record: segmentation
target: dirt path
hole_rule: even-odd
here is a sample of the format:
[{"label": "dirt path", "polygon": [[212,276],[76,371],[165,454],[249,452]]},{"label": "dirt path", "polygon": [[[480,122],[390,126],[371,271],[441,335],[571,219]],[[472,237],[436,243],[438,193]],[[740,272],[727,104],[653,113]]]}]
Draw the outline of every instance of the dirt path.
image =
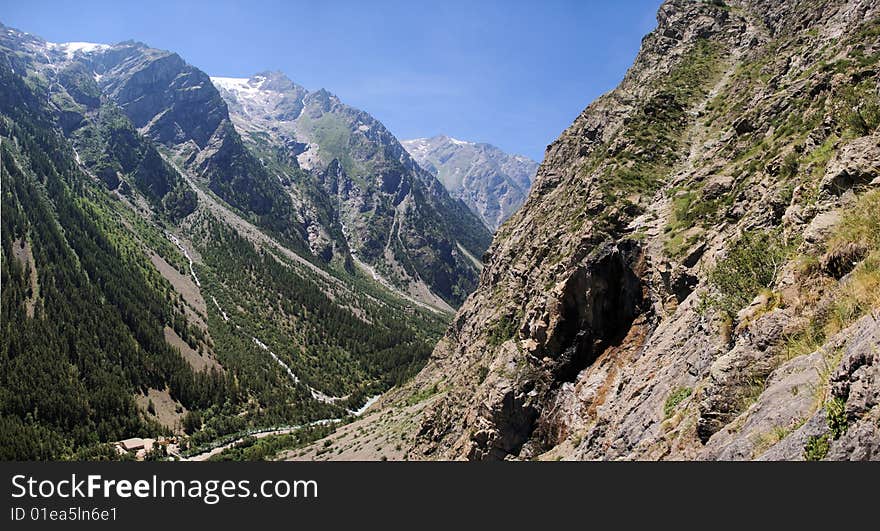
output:
[{"label": "dirt path", "polygon": [[669,191],[693,174],[697,162],[701,160],[709,147],[705,144],[710,132],[709,128],[701,119],[709,103],[716,98],[722,89],[728,84],[734,73],[741,52],[735,51],[726,62],[724,70],[704,97],[687,112],[692,121],[686,132],[686,140],[689,146],[688,156],[675,167],[669,179],[656,193],[651,202],[652,210],[633,220],[630,226],[631,230],[641,230],[651,237],[648,252],[654,258],[661,261],[665,253],[663,246],[663,238],[658,238],[669,221],[672,213],[672,200]]}]

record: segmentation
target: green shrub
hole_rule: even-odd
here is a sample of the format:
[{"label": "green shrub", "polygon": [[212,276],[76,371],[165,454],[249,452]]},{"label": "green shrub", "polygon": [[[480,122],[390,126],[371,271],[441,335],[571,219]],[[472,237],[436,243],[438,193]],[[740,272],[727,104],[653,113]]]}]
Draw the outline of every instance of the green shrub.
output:
[{"label": "green shrub", "polygon": [[487,342],[492,346],[499,346],[506,341],[513,338],[517,331],[517,325],[515,321],[512,317],[502,317],[493,324],[488,333]]},{"label": "green shrub", "polygon": [[844,127],[855,136],[867,136],[880,125],[880,98],[873,87],[861,85],[847,89],[843,97],[842,119]]},{"label": "green shrub", "polygon": [[751,302],[762,289],[770,288],[775,282],[778,274],[787,257],[788,250],[782,243],[777,231],[757,231],[744,232],[739,239],[729,250],[727,255],[717,263],[708,276],[708,282],[714,293],[708,300],[709,304],[730,318],[734,318],[739,311]]},{"label": "green shrub", "polygon": [[825,458],[829,450],[829,434],[824,434],[820,436],[811,436],[805,444],[803,458],[808,461],[819,461]]},{"label": "green shrub", "polygon": [[808,461],[818,461],[825,458],[830,448],[830,442],[839,438],[846,432],[848,424],[845,412],[845,402],[837,396],[826,404],[826,421],[830,431],[820,436],[811,436],[805,445],[804,450],[804,459]]},{"label": "green shrub", "polygon": [[787,179],[796,175],[799,167],[799,162],[798,155],[794,152],[790,152],[784,157],[779,174],[782,179]]},{"label": "green shrub", "polygon": [[478,381],[481,385],[483,383],[488,375],[489,371],[488,367],[484,366],[481,365],[478,370]]}]

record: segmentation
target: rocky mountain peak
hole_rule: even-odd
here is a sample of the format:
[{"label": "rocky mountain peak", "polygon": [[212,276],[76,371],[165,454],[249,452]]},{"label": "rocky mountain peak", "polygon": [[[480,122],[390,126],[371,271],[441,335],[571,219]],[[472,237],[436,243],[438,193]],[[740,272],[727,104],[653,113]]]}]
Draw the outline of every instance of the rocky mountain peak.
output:
[{"label": "rocky mountain peak", "polygon": [[260,86],[261,90],[269,90],[279,92],[297,92],[305,89],[294,83],[285,73],[277,71],[266,71],[255,74],[253,78],[262,78],[262,82]]},{"label": "rocky mountain peak", "polygon": [[419,165],[434,174],[454,197],[461,199],[490,229],[495,230],[525,201],[538,165],[526,157],[508,154],[490,144],[465,141],[444,135],[437,135],[432,137],[406,140],[401,143]]},{"label": "rocky mountain peak", "polygon": [[[371,273],[419,300],[446,310],[460,302],[476,280],[477,266],[458,249],[459,244],[472,256],[479,256],[488,244],[489,234],[463,204],[452,199],[435,177],[419,168],[390,131],[368,113],[348,106],[326,89],[309,92],[279,72],[263,72],[248,78],[211,78],[229,107],[233,123],[251,149],[260,154],[262,161],[281,160],[309,173],[314,185],[290,190],[303,210],[312,251],[319,256],[328,256],[328,249],[351,249],[351,258],[373,269]],[[293,177],[282,165],[276,169]],[[415,225],[433,229],[415,229]]]}]

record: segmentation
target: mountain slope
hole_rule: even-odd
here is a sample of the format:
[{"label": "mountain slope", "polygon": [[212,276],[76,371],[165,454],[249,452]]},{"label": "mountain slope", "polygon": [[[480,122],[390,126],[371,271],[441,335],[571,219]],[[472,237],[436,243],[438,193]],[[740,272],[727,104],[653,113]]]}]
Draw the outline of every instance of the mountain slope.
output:
[{"label": "mountain slope", "polygon": [[0,28],[0,152],[3,196],[2,261],[3,332],[0,347],[0,459],[119,458],[114,449],[104,443],[135,436],[177,435],[180,439],[178,451],[194,453],[222,438],[261,428],[327,422],[350,416],[372,396],[411,377],[423,364],[449,316],[396,295],[357,270],[324,261],[312,253],[288,187],[242,141],[226,114],[226,105],[206,76],[174,55],[134,43],[107,45],[49,43],[5,26]]},{"label": "mountain slope", "polygon": [[[236,128],[244,133],[246,142],[267,161],[273,160],[280,175],[290,166],[312,175],[307,185],[299,178],[297,202],[310,220],[312,245],[327,247],[331,241],[337,249],[351,251],[353,258],[411,296],[441,305],[459,305],[475,286],[478,268],[467,255],[481,256],[490,241],[490,235],[475,216],[459,201],[451,198],[436,178],[419,167],[384,126],[368,114],[345,105],[338,98],[324,90],[309,92],[278,72],[263,72],[248,79],[212,78],[229,106]],[[443,300],[436,301],[431,292]]]},{"label": "mountain slope", "polygon": [[83,65],[94,72],[100,91],[121,109],[143,135],[170,150],[179,164],[197,176],[212,192],[258,224],[279,235],[296,248],[304,248],[305,232],[292,221],[293,215],[291,202],[281,186],[244,147],[230,121],[225,104],[205,73],[188,64],[176,54],[151,48],[139,43],[127,42],[91,53],[79,59]]},{"label": "mountain slope", "polygon": [[386,397],[379,410],[332,438],[342,442],[361,429],[357,448],[387,448],[389,434],[404,431],[399,459],[877,459],[880,454],[880,417],[878,289],[880,172],[880,101],[877,64],[880,59],[880,11],[874,0],[808,1],[730,0],[710,2],[667,0],[658,11],[658,27],[643,40],[640,53],[619,87],[592,103],[548,149],[527,202],[498,232],[487,255],[478,291],[466,302],[415,382]]},{"label": "mountain slope", "polygon": [[156,422],[139,413],[133,396],[139,388],[168,389],[182,407],[199,409],[237,395],[227,376],[215,370],[194,372],[177,352],[164,342],[163,326],[194,344],[202,335],[177,316],[177,310],[158,274],[145,266],[145,257],[127,254],[130,247],[105,228],[96,213],[106,207],[105,198],[86,187],[87,176],[78,171],[71,148],[52,129],[52,118],[29,87],[3,62],[0,66],[3,90],[2,172],[3,180],[3,361],[0,376],[4,458],[52,459],[99,441],[114,440],[161,430]]},{"label": "mountain slope", "polygon": [[524,202],[538,167],[537,163],[523,156],[508,154],[489,144],[467,142],[444,136],[406,140],[401,142],[418,164],[438,177],[452,196],[465,202],[472,211],[478,215],[486,226],[494,231]]}]

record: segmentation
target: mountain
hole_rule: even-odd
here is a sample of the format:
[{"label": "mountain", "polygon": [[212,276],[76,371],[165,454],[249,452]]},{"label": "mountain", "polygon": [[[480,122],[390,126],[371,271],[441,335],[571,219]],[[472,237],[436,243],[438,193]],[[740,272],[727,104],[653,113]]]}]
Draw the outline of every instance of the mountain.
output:
[{"label": "mountain", "polygon": [[705,2],[668,0],[659,8],[656,28],[643,39],[640,52],[619,86],[590,104],[547,150],[526,204],[501,227],[487,253],[479,287],[462,308],[414,382],[385,396],[373,413],[344,428],[301,457],[419,459],[780,460],[876,460],[880,455],[880,298],[880,94],[880,5],[874,0],[730,0]]},{"label": "mountain", "polygon": [[245,142],[280,179],[286,179],[284,165],[309,172],[312,177],[305,184],[301,178],[293,201],[308,220],[309,242],[317,253],[333,242],[336,248],[351,252],[351,258],[408,295],[447,309],[460,304],[475,286],[480,265],[479,260],[491,240],[489,232],[461,201],[452,198],[434,176],[420,168],[389,131],[369,114],[346,105],[326,90],[310,92],[290,80],[281,72],[264,72],[249,78],[211,78],[226,101],[237,130],[242,132]]},{"label": "mountain", "polygon": [[452,196],[461,200],[482,220],[485,225],[494,231],[514,212],[520,207],[525,200],[538,167],[537,163],[526,157],[508,154],[489,144],[468,142],[441,135],[436,137],[404,140],[402,144],[419,165],[437,176]]},{"label": "mountain", "polygon": [[[175,54],[130,41],[117,44],[55,43],[0,25],[0,176],[2,180],[2,336],[0,340],[0,459],[119,459],[110,443],[132,437],[174,436],[173,452],[180,457],[196,454],[220,441],[271,427],[286,426],[288,447],[328,430],[339,419],[352,417],[373,396],[407,380],[421,368],[450,317],[447,303],[461,302],[478,269],[459,247],[478,253],[489,232],[428,173],[420,170],[390,138],[385,170],[372,174],[345,170],[340,162],[315,171],[300,168],[287,149],[255,145],[247,127],[240,130],[210,77]],[[424,303],[358,265],[349,248],[360,249],[365,238],[349,243],[341,224],[395,223],[394,237],[407,252],[408,279],[420,278]],[[326,182],[336,179],[348,203],[327,192]],[[381,186],[397,175],[408,186]]]}]

